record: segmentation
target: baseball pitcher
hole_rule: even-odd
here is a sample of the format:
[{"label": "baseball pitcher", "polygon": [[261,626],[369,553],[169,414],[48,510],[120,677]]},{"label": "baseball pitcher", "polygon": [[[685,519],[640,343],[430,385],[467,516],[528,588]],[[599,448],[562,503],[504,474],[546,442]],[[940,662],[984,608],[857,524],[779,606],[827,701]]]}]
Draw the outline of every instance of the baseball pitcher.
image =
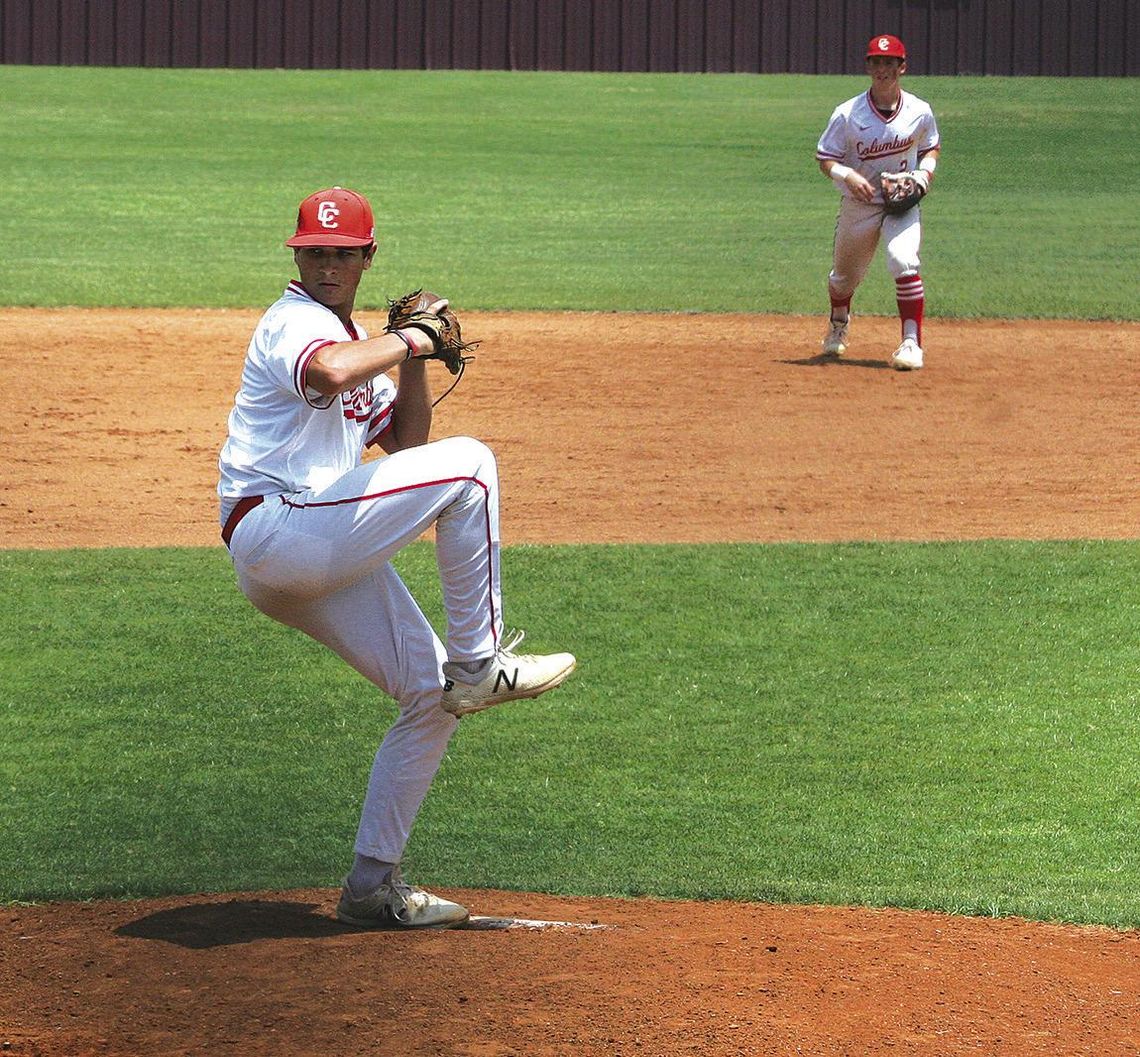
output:
[{"label": "baseball pitcher", "polygon": [[[375,755],[358,829],[353,865],[343,885],[337,916],[357,926],[452,927],[468,920],[466,908],[404,882],[399,865],[410,831],[460,717],[514,699],[534,697],[563,683],[576,666],[572,654],[533,656],[514,653],[522,635],[504,638],[499,565],[499,486],[495,456],[473,438],[455,437],[428,443],[433,407],[426,364],[439,358],[457,375],[470,348],[446,299],[421,291],[392,302],[386,330],[372,339],[352,316],[357,289],[376,252],[372,210],[364,195],[338,187],[310,194],[301,204],[291,246],[299,275],[257,323],[247,353],[219,464],[220,522],[242,592],[258,610],[326,645],[399,704],[399,713]],[[447,624],[444,646],[389,561],[433,525]],[[360,457],[369,444],[388,454],[366,464]]]}]

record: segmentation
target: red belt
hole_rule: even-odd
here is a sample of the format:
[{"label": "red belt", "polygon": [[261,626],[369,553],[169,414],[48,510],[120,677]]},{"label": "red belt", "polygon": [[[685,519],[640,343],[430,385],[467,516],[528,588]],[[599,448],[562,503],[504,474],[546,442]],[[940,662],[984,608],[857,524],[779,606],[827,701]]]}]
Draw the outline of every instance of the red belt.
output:
[{"label": "red belt", "polygon": [[222,528],[221,535],[224,543],[228,548],[233,534],[241,520],[252,510],[264,502],[265,497],[261,495],[243,497],[237,502]]}]

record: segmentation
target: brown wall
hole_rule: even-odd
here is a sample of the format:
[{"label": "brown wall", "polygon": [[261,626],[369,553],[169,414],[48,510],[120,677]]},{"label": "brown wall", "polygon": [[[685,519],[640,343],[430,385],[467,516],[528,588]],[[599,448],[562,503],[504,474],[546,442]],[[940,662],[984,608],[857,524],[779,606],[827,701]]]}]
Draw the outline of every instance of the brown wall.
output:
[{"label": "brown wall", "polygon": [[1140,0],[0,0],[0,62],[14,64],[304,68],[467,68],[545,70],[859,73],[863,46],[873,33],[894,32],[907,42],[912,73],[1133,76],[1140,72]]}]

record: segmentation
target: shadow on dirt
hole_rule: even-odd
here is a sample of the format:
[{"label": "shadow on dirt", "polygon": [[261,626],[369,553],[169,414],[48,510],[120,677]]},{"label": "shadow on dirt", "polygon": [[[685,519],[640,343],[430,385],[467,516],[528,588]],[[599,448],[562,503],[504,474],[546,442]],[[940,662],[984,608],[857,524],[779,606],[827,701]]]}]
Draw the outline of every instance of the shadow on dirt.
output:
[{"label": "shadow on dirt", "polygon": [[838,357],[821,352],[812,356],[798,359],[783,359],[776,361],[788,365],[809,366],[859,367],[873,369],[892,369],[889,363],[883,360],[861,359],[846,357]]},{"label": "shadow on dirt", "polygon": [[323,938],[342,935],[359,930],[341,924],[329,915],[318,910],[318,904],[246,899],[220,903],[194,904],[154,912],[116,929],[116,936],[162,941],[190,949],[205,949],[268,939]]}]

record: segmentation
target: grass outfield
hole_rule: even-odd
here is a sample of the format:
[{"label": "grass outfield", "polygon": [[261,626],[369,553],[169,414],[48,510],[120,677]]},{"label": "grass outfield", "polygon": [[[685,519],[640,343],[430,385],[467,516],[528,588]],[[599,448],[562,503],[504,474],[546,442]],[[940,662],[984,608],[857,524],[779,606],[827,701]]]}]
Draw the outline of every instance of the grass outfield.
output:
[{"label": "grass outfield", "polygon": [[[536,648],[572,647],[583,660],[579,674],[557,693],[463,721],[408,848],[409,873],[420,882],[604,895],[654,895],[906,906],[1135,926],[1140,924],[1135,761],[1138,755],[1135,611],[1120,602],[1120,588],[1140,578],[1140,547],[1131,543],[1006,543],[1001,544],[514,547],[503,557],[508,619],[527,627]],[[5,737],[0,745],[0,844],[6,851],[0,900],[333,885],[347,863],[367,768],[393,710],[374,689],[316,644],[257,615],[238,594],[219,549],[151,551],[0,552],[6,601],[0,630]],[[432,550],[420,543],[402,555],[399,567],[438,623],[440,608]]]},{"label": "grass outfield", "polygon": [[[814,147],[834,105],[867,85],[863,77],[350,71],[222,71],[0,66],[0,184],[10,192],[2,233],[23,251],[0,255],[0,288],[10,304],[262,306],[277,296],[291,264],[282,246],[301,195],[335,182],[365,190],[377,206],[383,277],[368,293],[377,300],[425,281],[468,308],[820,312],[838,194],[815,170]],[[1132,79],[933,78],[910,75],[907,86],[934,104],[946,145],[936,188],[925,211],[924,271],[931,315],[1138,319],[1140,182],[1128,129],[1140,107],[1140,80]],[[880,258],[857,298],[857,312],[894,314],[894,291]]]}]

